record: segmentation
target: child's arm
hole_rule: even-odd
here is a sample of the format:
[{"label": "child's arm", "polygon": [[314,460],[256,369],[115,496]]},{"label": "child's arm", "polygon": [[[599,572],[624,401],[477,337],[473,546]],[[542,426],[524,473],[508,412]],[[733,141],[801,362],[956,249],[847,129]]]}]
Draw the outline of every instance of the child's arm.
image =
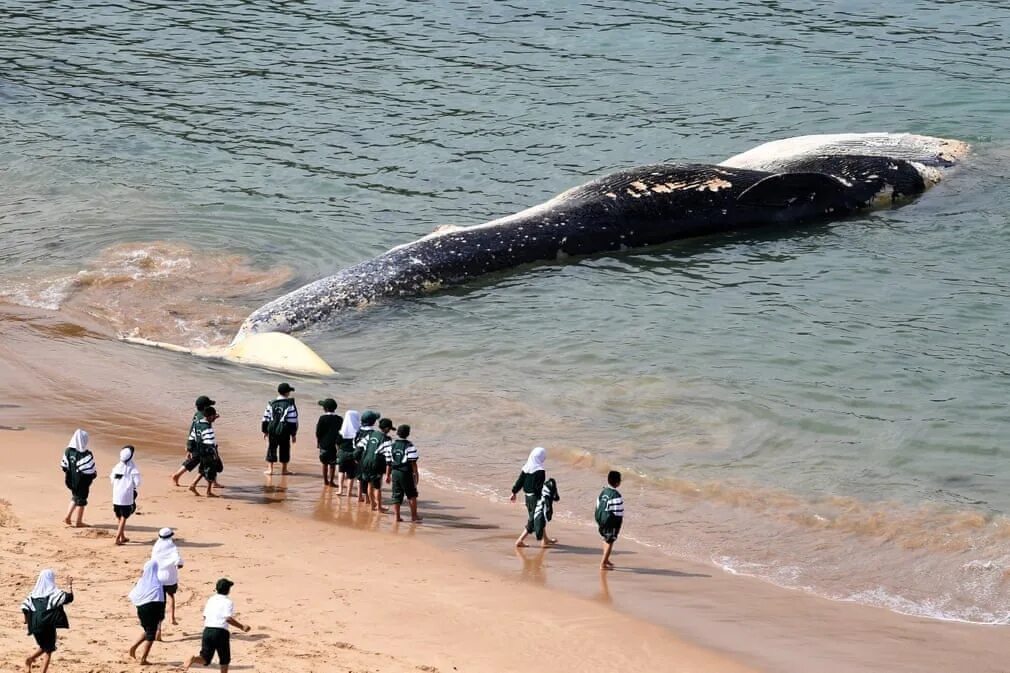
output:
[{"label": "child's arm", "polygon": [[412,467],[413,478],[415,485],[419,482],[419,471],[417,461],[412,461],[411,465]]}]

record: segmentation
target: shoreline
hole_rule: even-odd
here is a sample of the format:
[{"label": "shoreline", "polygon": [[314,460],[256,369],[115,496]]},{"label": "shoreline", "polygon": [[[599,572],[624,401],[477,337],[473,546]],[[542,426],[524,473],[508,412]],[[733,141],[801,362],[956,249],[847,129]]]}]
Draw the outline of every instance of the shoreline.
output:
[{"label": "shoreline", "polygon": [[[0,361],[5,398],[17,403],[0,408],[0,425],[28,427],[24,432],[0,431],[0,444],[6,452],[2,494],[17,492],[17,479],[32,483],[31,493],[47,493],[36,503],[13,497],[14,513],[49,536],[62,514],[66,494],[57,464],[62,445],[76,426],[87,428],[103,454],[119,443],[135,443],[145,480],[140,502],[145,517],[152,485],[168,503],[162,515],[222,508],[235,518],[228,533],[243,542],[266,522],[283,521],[293,537],[282,550],[299,556],[323,553],[295,534],[295,530],[326,538],[336,525],[338,538],[355,536],[354,553],[368,547],[375,556],[356,557],[359,563],[385,563],[384,545],[409,544],[409,558],[438,554],[418,595],[426,600],[458,589],[433,586],[446,574],[438,568],[466,568],[465,600],[484,600],[470,583],[494,586],[501,604],[510,604],[516,591],[536,590],[552,604],[537,617],[552,623],[554,604],[582,601],[573,613],[583,614],[591,604],[595,621],[626,620],[633,639],[647,632],[647,651],[672,646],[672,658],[684,659],[683,648],[701,658],[693,670],[755,670],[792,672],[964,670],[1000,672],[997,662],[1010,653],[997,628],[908,617],[879,608],[832,601],[666,555],[621,538],[613,558],[623,569],[602,578],[598,569],[599,539],[592,527],[559,519],[550,525],[563,544],[541,556],[534,547],[517,556],[511,544],[525,516],[499,499],[438,489],[422,480],[420,510],[427,523],[394,531],[389,522],[324,496],[312,441],[295,445],[293,466],[297,473],[287,484],[264,484],[258,423],[261,399],[250,400],[239,386],[222,386],[223,380],[270,389],[280,377],[265,372],[200,361],[196,373],[175,355],[129,347],[43,311],[21,322],[0,321]],[[218,424],[225,464],[223,499],[210,503],[170,488],[168,478],[181,456],[182,438],[195,394],[213,390],[225,417]],[[314,393],[348,383],[299,381],[297,393],[310,420]],[[507,649],[492,668],[477,652],[465,668],[504,671],[514,651]],[[581,627],[566,631],[565,651],[583,653]],[[451,457],[422,446],[422,465],[451,464]],[[10,449],[28,447],[53,461],[21,463],[24,450],[12,455]],[[524,617],[511,613],[507,620],[492,610],[494,621],[516,629]],[[112,519],[100,505],[88,514],[102,523]],[[386,652],[364,635],[354,646]],[[447,645],[454,638],[432,635],[428,646]],[[361,577],[361,593],[384,582]],[[99,478],[93,503],[108,499]],[[164,384],[149,391],[136,383],[152,379]],[[111,466],[111,454],[99,460],[99,476]],[[18,357],[23,346],[33,350],[37,358]],[[329,549],[335,556],[338,564],[344,549]],[[265,566],[260,555],[246,562]]]}]

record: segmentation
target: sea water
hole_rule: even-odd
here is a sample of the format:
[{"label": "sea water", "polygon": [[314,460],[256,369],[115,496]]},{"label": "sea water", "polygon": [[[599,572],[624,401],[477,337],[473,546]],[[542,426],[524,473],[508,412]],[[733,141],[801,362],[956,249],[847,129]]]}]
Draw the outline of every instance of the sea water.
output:
[{"label": "sea water", "polygon": [[[915,0],[891,7],[869,2],[432,2],[126,2],[4,2],[0,9],[0,293],[6,302],[91,318],[118,332],[194,345],[226,342],[248,311],[278,295],[449,224],[466,226],[515,212],[608,171],[663,161],[716,162],[768,140],[811,133],[903,131],[967,140],[975,149],[964,168],[910,206],[801,230],[769,230],[525,267],[427,297],[368,308],[300,335],[341,372],[332,385],[343,406],[383,406],[395,420],[410,420],[437,478],[473,493],[505,493],[530,447],[545,444],[566,496],[559,515],[587,522],[606,468],[625,471],[629,537],[645,544],[816,594],[940,618],[1005,623],[1010,595],[1010,489],[1008,389],[1010,316],[1009,69],[1010,11],[1003,2]],[[232,369],[235,389],[261,393]]]}]

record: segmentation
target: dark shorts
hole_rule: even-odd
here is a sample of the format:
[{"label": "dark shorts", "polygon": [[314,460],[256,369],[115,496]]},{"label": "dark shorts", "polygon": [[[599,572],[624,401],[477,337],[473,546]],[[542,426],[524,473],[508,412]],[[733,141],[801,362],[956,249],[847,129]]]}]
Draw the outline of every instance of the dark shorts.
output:
[{"label": "dark shorts", "polygon": [[381,475],[359,474],[358,479],[362,489],[366,489],[369,485],[377,489],[381,488],[383,476]]},{"label": "dark shorts", "polygon": [[219,656],[219,664],[223,666],[230,664],[230,635],[227,629],[208,627],[203,629],[200,656],[203,660],[205,665],[209,666],[211,663],[215,654]]},{"label": "dark shorts", "polygon": [[418,493],[412,472],[397,470],[393,470],[391,475],[392,491],[392,500],[394,504],[402,504],[405,497],[409,499],[417,498]]},{"label": "dark shorts", "polygon": [[136,508],[135,502],[133,505],[114,505],[113,507],[116,518],[122,518],[127,519],[135,512]]},{"label": "dark shorts", "polygon": [[146,641],[153,642],[155,639],[159,624],[163,621],[165,614],[165,602],[152,602],[137,606],[137,614],[144,632]]},{"label": "dark shorts", "polygon": [[338,453],[338,471],[341,473],[353,478],[357,475],[357,463],[354,459],[353,454],[346,454],[342,453]]},{"label": "dark shorts", "polygon": [[183,461],[182,465],[188,473],[196,468],[200,464],[200,460],[199,456],[195,454],[191,454],[190,456]]},{"label": "dark shorts", "polygon": [[178,584],[172,584],[170,585],[163,585],[163,588],[166,595],[170,595],[174,596],[176,593],[178,588]]},{"label": "dark shorts", "polygon": [[92,482],[91,480],[86,480],[79,484],[78,484],[76,488],[70,489],[72,494],[72,500],[75,506],[86,506],[88,503],[88,499]]},{"label": "dark shorts", "polygon": [[336,465],[337,459],[337,455],[336,450],[321,450],[319,453],[319,459],[321,464],[326,465]]},{"label": "dark shorts", "polygon": [[276,436],[270,435],[268,439],[268,446],[266,454],[266,461],[270,463],[278,462],[285,463],[290,462],[291,437],[287,435]]},{"label": "dark shorts", "polygon": [[598,530],[601,536],[606,543],[612,543],[617,540],[620,532],[623,519],[619,519],[615,524],[609,524],[605,526],[600,526]]},{"label": "dark shorts", "polygon": [[49,626],[40,632],[33,635],[39,648],[48,654],[56,651],[56,640],[57,636],[55,626]]},{"label": "dark shorts", "polygon": [[214,482],[219,473],[223,467],[223,464],[217,455],[206,455],[201,458],[200,467],[200,474],[209,482]]}]

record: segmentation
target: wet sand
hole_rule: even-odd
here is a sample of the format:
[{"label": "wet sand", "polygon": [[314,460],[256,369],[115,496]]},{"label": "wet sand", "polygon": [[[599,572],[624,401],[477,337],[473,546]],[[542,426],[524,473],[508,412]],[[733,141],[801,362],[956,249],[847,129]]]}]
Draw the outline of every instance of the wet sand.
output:
[{"label": "wet sand", "polygon": [[[256,626],[250,637],[236,637],[236,664],[272,671],[331,670],[338,666],[394,671],[429,666],[442,670],[524,670],[533,665],[570,671],[592,666],[705,671],[1001,671],[1010,649],[1000,628],[918,619],[864,606],[828,601],[660,554],[624,539],[618,543],[613,574],[598,571],[599,539],[588,522],[556,521],[551,526],[561,545],[544,553],[535,548],[516,552],[511,545],[524,516],[520,506],[504,503],[505,493],[483,498],[421,483],[423,526],[397,525],[323,491],[310,437],[295,446],[295,476],[267,483],[261,472],[261,439],[255,431],[263,400],[241,392],[250,385],[269,391],[279,378],[267,372],[202,362],[196,367],[172,354],[133,348],[111,340],[83,317],[70,324],[46,312],[18,310],[0,319],[0,426],[27,430],[0,430],[0,491],[18,523],[5,523],[0,551],[5,561],[3,615],[0,646],[6,671],[27,654],[32,642],[23,632],[17,607],[41,567],[76,575],[80,601],[70,611],[73,628],[61,636],[60,671],[123,670],[127,643],[140,631],[126,596],[160,525],[177,527],[187,561],[180,598],[182,626],[154,649],[152,661],[177,663],[197,645],[202,603],[217,576],[232,575],[239,618]],[[223,417],[217,426],[226,463],[224,498],[211,502],[170,486],[167,476],[177,463],[193,396],[215,391]],[[87,520],[102,526],[84,531],[65,530],[60,522],[68,502],[57,463],[63,445],[77,426],[88,428],[99,456],[99,474]],[[144,478],[134,545],[112,546],[112,518],[106,479],[115,448],[128,441],[138,446]],[[316,400],[333,383],[299,383],[300,400]],[[442,472],[451,472],[451,458],[430,450],[421,458]],[[314,420],[313,408],[305,403],[302,413]],[[113,619],[93,630],[94,619]]]}]

